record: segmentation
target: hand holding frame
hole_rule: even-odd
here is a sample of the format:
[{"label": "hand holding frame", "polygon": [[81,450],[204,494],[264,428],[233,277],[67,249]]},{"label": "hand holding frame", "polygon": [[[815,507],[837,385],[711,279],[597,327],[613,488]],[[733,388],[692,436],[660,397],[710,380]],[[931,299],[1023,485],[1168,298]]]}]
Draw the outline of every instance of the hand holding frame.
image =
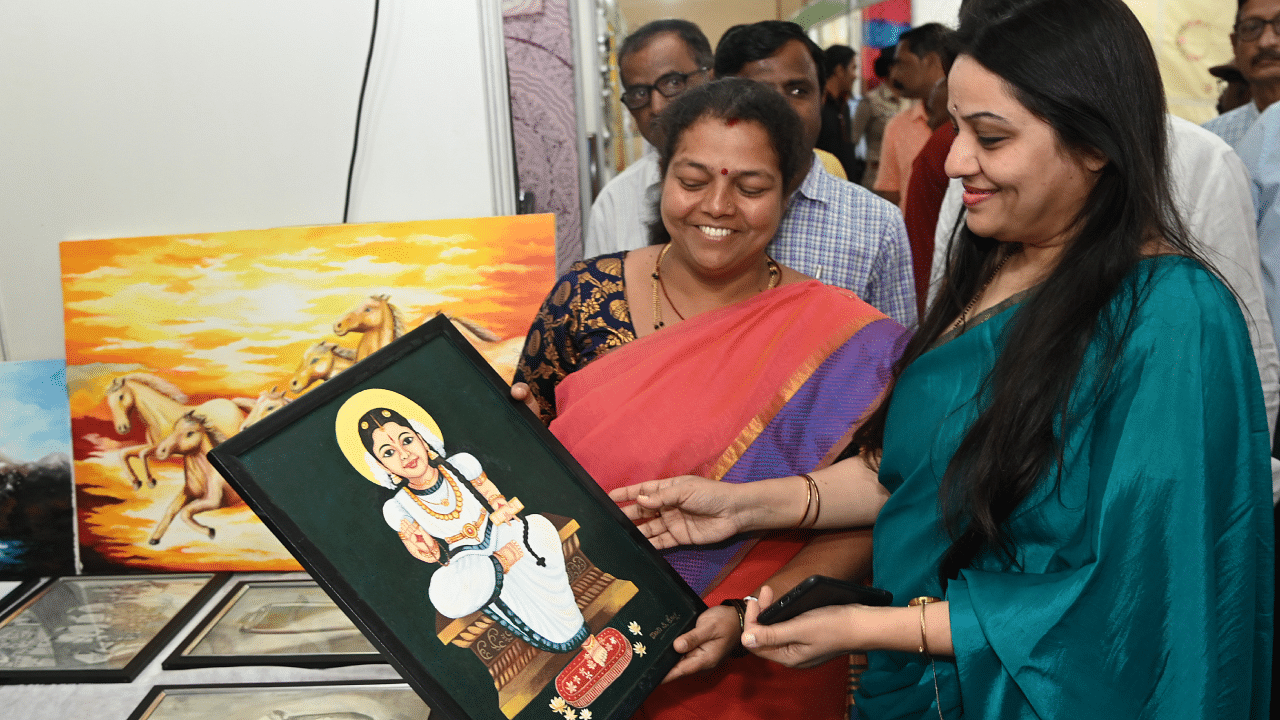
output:
[{"label": "hand holding frame", "polygon": [[736,609],[724,606],[713,606],[704,611],[698,618],[694,628],[674,640],[672,647],[683,656],[664,678],[663,683],[691,674],[711,669],[720,664],[739,644],[741,629]]}]

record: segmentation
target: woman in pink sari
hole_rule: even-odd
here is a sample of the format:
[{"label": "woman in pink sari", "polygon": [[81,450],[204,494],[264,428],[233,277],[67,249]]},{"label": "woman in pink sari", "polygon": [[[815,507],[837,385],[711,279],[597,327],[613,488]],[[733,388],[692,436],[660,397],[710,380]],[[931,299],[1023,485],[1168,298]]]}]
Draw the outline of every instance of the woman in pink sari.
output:
[{"label": "woman in pink sari", "polygon": [[[579,262],[558,281],[532,326],[517,374],[513,396],[524,397],[605,491],[647,479],[696,474],[731,483],[810,472],[830,464],[847,445],[853,430],[878,400],[908,333],[899,325],[847,291],[825,285],[773,261],[767,254],[790,197],[811,165],[797,118],[781,94],[750,80],[726,79],[689,90],[663,112],[666,145],[659,150],[663,181],[654,246]],[[716,545],[667,550],[667,560],[711,606],[693,629],[675,641],[684,657],[637,715],[645,718],[786,717],[801,707],[808,718],[846,718],[847,664],[839,659],[808,670],[790,669],[740,652],[741,600],[766,585],[778,594],[814,573],[850,578],[864,576],[869,566],[869,531],[817,534],[808,529],[821,509],[808,505],[793,531],[735,537]]]}]

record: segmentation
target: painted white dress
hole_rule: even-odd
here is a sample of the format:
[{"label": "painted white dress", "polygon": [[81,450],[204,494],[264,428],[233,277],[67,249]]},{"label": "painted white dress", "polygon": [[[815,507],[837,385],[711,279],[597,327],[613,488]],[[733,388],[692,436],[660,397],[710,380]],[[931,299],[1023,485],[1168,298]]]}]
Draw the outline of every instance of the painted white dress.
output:
[{"label": "painted white dress", "polygon": [[[559,533],[547,519],[538,514],[513,519],[504,525],[494,525],[474,490],[461,485],[480,476],[483,468],[471,454],[459,453],[446,459],[464,478],[455,479],[442,467],[437,484],[420,495],[405,487],[383,505],[384,518],[390,527],[399,532],[403,518],[417,522],[425,532],[448,546],[448,563],[439,568],[431,578],[428,596],[435,609],[446,617],[459,618],[480,610],[534,647],[555,652],[568,652],[578,647],[589,633],[569,585]],[[494,552],[513,541],[523,555],[505,573]]]}]

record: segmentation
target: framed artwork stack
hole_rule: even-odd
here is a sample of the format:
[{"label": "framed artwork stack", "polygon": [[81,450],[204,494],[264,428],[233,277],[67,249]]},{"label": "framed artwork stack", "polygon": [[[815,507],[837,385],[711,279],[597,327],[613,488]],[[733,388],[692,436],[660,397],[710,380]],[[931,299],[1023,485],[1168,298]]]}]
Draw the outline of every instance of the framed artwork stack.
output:
[{"label": "framed artwork stack", "polygon": [[50,581],[24,599],[0,621],[0,680],[23,683],[131,682],[211,596],[226,577],[213,574],[174,574],[168,575],[100,576],[62,577]]}]

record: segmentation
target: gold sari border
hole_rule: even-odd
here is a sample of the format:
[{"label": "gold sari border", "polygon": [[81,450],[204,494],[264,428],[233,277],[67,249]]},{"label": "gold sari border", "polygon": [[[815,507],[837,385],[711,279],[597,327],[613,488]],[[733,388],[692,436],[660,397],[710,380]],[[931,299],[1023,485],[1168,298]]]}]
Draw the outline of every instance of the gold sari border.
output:
[{"label": "gold sari border", "polygon": [[[751,419],[746,426],[711,467],[705,476],[715,480],[721,480],[781,410],[835,350],[847,342],[870,323],[883,319],[883,315],[867,316],[853,320],[843,327],[841,331],[834,333],[808,356],[786,382],[765,405],[761,412]],[[832,460],[835,456],[829,451],[828,455]],[[829,463],[830,459],[824,459],[824,466]]]}]

